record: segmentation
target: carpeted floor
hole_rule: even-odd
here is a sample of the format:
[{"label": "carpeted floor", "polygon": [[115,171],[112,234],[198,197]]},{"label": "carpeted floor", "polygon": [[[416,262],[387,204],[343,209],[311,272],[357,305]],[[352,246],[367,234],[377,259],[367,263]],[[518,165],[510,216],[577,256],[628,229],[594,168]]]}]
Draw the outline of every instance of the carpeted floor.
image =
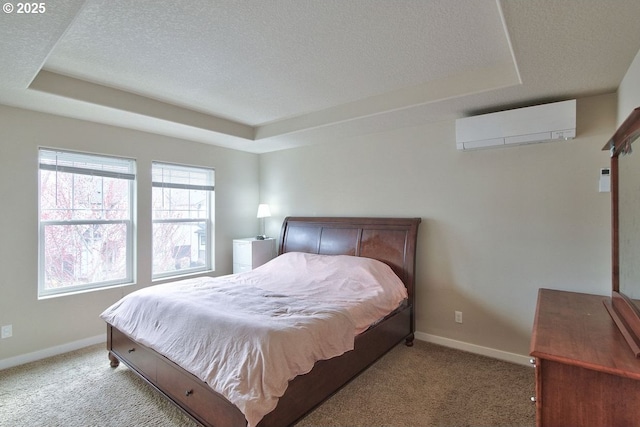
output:
[{"label": "carpeted floor", "polygon": [[[535,426],[535,406],[529,399],[534,393],[534,370],[529,368],[418,341],[412,349],[399,345],[353,381],[298,423],[295,427],[331,426]],[[117,369],[110,368],[104,345],[98,345],[38,362],[0,371],[0,427],[63,426],[67,427],[112,426],[148,426],[189,427],[197,425],[121,364]]]}]

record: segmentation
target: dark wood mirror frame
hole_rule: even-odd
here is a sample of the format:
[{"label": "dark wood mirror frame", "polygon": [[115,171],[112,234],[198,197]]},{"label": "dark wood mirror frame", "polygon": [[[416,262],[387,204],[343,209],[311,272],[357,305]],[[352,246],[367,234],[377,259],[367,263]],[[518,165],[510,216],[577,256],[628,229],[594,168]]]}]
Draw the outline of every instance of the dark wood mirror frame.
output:
[{"label": "dark wood mirror frame", "polygon": [[618,164],[620,156],[631,152],[631,145],[640,135],[640,107],[637,107],[619,127],[603,149],[611,152],[611,168],[610,172],[611,178],[612,220],[612,295],[610,301],[605,301],[605,306],[637,358],[640,357],[640,305],[629,296],[620,291],[620,247],[619,224],[619,173]]}]

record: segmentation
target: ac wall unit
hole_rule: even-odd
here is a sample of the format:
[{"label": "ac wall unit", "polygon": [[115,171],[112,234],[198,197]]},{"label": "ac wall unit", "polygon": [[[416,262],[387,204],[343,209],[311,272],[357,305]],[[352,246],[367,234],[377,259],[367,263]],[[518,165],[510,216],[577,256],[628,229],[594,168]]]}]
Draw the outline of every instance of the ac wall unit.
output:
[{"label": "ac wall unit", "polygon": [[576,122],[576,99],[559,102],[463,118],[456,120],[456,141],[458,150],[467,150],[544,142],[555,140],[566,140],[575,138]]}]

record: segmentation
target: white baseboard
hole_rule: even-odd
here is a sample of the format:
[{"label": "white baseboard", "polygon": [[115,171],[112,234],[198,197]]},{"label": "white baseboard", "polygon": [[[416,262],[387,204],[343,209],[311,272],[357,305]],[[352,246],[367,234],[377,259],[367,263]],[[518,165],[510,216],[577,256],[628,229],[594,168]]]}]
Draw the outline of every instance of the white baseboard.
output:
[{"label": "white baseboard", "polygon": [[[415,338],[419,340],[428,342],[493,358],[527,366],[532,366],[529,361],[531,357],[467,343],[421,332],[415,332]],[[26,354],[6,359],[0,360],[0,370],[9,368],[76,350],[92,345],[106,342],[106,335],[104,334],[85,339],[49,348]]]},{"label": "white baseboard", "polygon": [[509,362],[532,367],[534,366],[530,363],[531,356],[529,356],[512,353],[494,349],[464,342],[438,336],[420,332],[415,332],[415,338],[419,340],[428,342],[485,356]]},{"label": "white baseboard", "polygon": [[92,337],[49,348],[26,354],[10,358],[0,360],[0,370],[9,368],[27,363],[62,354],[89,346],[102,343],[106,343],[106,334]]}]

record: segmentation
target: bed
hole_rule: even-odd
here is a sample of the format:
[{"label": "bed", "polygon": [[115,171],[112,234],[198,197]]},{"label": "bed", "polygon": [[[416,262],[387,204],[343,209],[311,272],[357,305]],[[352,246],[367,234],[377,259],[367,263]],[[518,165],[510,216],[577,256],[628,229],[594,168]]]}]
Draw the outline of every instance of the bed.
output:
[{"label": "bed", "polygon": [[[276,408],[262,417],[257,425],[261,427],[292,425],[396,345],[403,341],[409,346],[413,344],[414,334],[415,267],[417,234],[420,218],[357,218],[335,217],[286,217],[283,223],[278,253],[284,257],[296,254],[347,255],[378,260],[389,266],[406,288],[406,299],[392,312],[358,334],[352,342],[352,349],[338,356],[316,362],[311,370],[290,380],[283,395],[278,399]],[[240,409],[202,380],[161,354],[107,322],[107,346],[112,367],[117,367],[121,361],[199,423],[208,427],[247,426],[247,419]]]}]

